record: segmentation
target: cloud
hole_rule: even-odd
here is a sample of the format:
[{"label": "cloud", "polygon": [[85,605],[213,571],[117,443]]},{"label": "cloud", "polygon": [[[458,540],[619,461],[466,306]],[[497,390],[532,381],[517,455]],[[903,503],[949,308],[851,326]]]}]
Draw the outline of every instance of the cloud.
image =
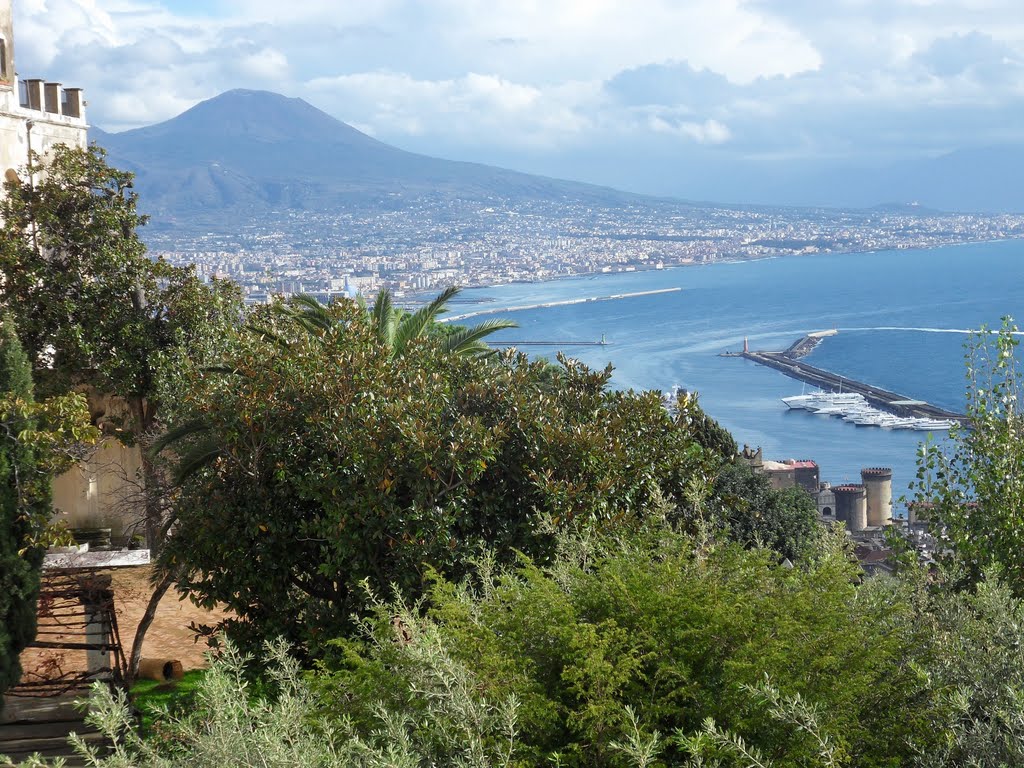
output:
[{"label": "cloud", "polygon": [[731,136],[729,128],[716,120],[710,119],[700,122],[686,121],[673,121],[657,115],[652,115],[649,119],[649,124],[652,130],[656,132],[685,137],[702,144],[714,145],[723,143],[729,140]]},{"label": "cloud", "polygon": [[430,132],[445,133],[473,143],[498,140],[514,145],[549,145],[561,142],[587,128],[589,121],[577,110],[579,97],[587,93],[588,88],[567,86],[546,90],[510,81],[495,75],[471,72],[460,78],[441,80],[420,80],[401,73],[383,72],[366,72],[312,80],[307,85],[316,102],[336,104],[352,116],[350,120],[374,127],[384,125],[415,136]]},{"label": "cloud", "polygon": [[845,158],[868,164],[996,142],[1024,141],[1024,8],[1018,0],[615,0],[377,0],[361,3],[314,0],[283,4],[274,0],[22,0],[15,4],[17,70],[27,76],[43,76],[86,88],[91,121],[114,131],[161,120],[231,87],[265,88],[300,97],[383,140],[416,150],[557,171],[561,157],[583,156],[576,175],[594,177],[597,158],[630,179],[634,146],[660,172],[681,157],[696,163],[705,156],[735,165],[783,158],[811,162]]}]

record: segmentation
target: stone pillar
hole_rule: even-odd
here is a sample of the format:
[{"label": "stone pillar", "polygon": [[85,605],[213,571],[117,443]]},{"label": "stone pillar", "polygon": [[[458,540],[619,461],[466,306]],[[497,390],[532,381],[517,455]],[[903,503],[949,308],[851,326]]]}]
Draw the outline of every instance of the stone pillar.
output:
[{"label": "stone pillar", "polygon": [[80,578],[82,590],[82,600],[85,616],[85,642],[94,647],[87,650],[87,671],[92,679],[109,680],[112,675],[112,670],[110,646],[113,632],[110,620],[113,609],[113,594],[111,588],[111,576],[96,574]]}]

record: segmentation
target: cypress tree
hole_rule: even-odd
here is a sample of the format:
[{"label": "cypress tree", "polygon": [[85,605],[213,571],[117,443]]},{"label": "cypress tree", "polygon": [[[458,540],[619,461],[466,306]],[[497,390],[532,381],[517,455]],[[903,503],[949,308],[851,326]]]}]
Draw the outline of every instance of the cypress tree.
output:
[{"label": "cypress tree", "polygon": [[33,396],[31,367],[15,331],[13,322],[7,316],[0,324],[0,420],[4,429],[0,430],[0,692],[17,683],[21,673],[19,654],[35,637],[37,605],[43,549],[28,546],[34,516],[50,507],[49,477],[40,476],[34,451],[18,439],[19,434],[33,425],[26,423],[25,417]]}]

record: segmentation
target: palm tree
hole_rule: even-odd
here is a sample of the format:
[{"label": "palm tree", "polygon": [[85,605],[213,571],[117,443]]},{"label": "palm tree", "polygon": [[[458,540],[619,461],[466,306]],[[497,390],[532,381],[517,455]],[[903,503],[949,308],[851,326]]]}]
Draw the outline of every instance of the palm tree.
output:
[{"label": "palm tree", "polygon": [[[379,341],[388,348],[392,357],[404,354],[410,342],[426,334],[439,323],[438,317],[448,310],[448,302],[460,292],[461,288],[452,285],[426,305],[411,313],[394,306],[389,288],[384,288],[379,291],[372,307],[368,307],[360,296],[360,304],[365,308]],[[482,356],[492,354],[494,350],[482,340],[491,334],[502,329],[518,327],[514,321],[492,319],[469,328],[459,328],[443,336],[442,342],[449,353]],[[330,329],[335,323],[326,307],[310,295],[297,295],[282,310],[306,331],[320,333]]]}]

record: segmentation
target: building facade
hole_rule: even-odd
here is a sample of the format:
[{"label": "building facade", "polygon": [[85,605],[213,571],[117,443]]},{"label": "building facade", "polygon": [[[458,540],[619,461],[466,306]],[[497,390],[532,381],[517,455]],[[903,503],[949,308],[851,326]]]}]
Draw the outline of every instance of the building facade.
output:
[{"label": "building facade", "polygon": [[13,17],[13,0],[0,0],[0,167],[6,180],[13,179],[16,173],[20,179],[29,172],[31,152],[42,157],[56,144],[84,147],[88,143],[85,104],[82,90],[40,78],[19,76],[15,67],[15,47]]}]

